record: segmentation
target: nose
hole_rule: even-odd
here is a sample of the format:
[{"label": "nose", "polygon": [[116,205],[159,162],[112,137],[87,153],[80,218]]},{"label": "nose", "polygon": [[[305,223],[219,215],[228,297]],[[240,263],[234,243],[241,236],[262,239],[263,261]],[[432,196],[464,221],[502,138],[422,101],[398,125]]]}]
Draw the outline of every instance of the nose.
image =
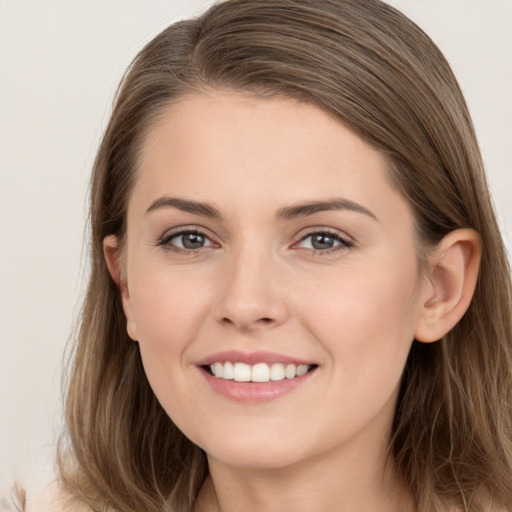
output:
[{"label": "nose", "polygon": [[219,299],[213,309],[215,319],[226,326],[230,326],[246,332],[275,327],[284,323],[288,317],[288,309],[282,292],[284,291],[278,284],[279,266],[277,261],[273,261],[269,255],[249,247],[237,254],[233,254],[229,261],[225,261],[225,267],[222,273],[222,283],[219,287]]}]

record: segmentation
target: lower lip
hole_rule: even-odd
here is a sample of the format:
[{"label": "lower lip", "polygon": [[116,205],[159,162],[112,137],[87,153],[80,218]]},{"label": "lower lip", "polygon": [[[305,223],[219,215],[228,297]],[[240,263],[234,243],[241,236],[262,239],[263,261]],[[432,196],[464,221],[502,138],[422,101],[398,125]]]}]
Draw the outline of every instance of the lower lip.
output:
[{"label": "lower lip", "polygon": [[299,377],[277,381],[271,381],[263,383],[247,382],[240,382],[214,377],[201,367],[200,370],[206,381],[215,392],[233,401],[248,404],[253,404],[267,402],[276,399],[289,393],[305,383],[317,369],[316,368]]}]

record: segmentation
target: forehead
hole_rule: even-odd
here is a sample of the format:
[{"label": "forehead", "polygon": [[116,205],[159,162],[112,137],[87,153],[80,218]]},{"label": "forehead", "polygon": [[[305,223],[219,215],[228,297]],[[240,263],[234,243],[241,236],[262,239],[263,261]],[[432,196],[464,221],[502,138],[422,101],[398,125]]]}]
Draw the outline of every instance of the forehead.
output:
[{"label": "forehead", "polygon": [[267,205],[277,208],[286,204],[335,195],[347,196],[352,200],[372,205],[385,216],[393,201],[405,202],[389,183],[386,161],[382,154],[373,148],[331,115],[310,104],[290,99],[262,99],[238,93],[211,92],[183,97],[169,106],[148,131],[142,145],[139,160],[139,173],[132,199],[145,200],[146,204],[160,194],[185,195],[188,199],[207,200],[231,206],[261,207],[263,197]]}]

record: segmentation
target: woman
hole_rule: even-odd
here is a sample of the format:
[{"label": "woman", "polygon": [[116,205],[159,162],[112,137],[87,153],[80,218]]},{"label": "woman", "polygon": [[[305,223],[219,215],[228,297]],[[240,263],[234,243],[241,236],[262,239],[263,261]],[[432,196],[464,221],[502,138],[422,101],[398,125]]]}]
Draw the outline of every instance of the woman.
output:
[{"label": "woman", "polygon": [[66,416],[68,429],[59,454],[61,481],[51,509],[134,511],[327,510],[431,511],[435,510],[494,511],[511,510],[511,289],[509,268],[489,198],[479,150],[464,99],[445,59],[426,35],[400,13],[377,0],[229,0],[216,5],[199,18],[171,25],[141,51],[125,76],[94,166],[91,191],[92,271],[69,382]]}]

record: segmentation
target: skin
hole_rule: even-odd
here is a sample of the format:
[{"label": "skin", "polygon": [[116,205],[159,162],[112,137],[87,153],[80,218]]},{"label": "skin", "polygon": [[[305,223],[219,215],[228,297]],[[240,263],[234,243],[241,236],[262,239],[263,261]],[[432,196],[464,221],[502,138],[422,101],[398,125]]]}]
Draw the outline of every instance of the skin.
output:
[{"label": "skin", "polygon": [[[409,205],[387,180],[385,158],[336,120],[314,106],[285,99],[262,100],[240,94],[212,91],[177,100],[148,132],[141,151],[139,175],[129,201],[125,252],[120,256],[113,236],[105,240],[105,257],[121,291],[129,336],[139,343],[146,374],[159,401],[178,427],[207,453],[210,474],[198,498],[196,511],[324,511],[414,510],[409,495],[385,458],[401,375],[413,338],[432,341],[456,319],[469,293],[457,281],[474,262],[475,236],[462,231],[433,253],[441,270],[426,279],[419,276],[413,218]],[[236,403],[212,391],[197,363],[203,358],[224,350],[270,351],[312,362],[318,367],[298,388],[280,398],[256,404]],[[314,201],[323,202],[343,198],[345,208],[327,209],[299,216],[279,216],[283,209]],[[212,205],[221,217],[215,218],[164,203],[168,196]],[[181,251],[183,229],[204,232],[204,246]],[[327,232],[334,238],[332,249],[314,248],[310,234]]]}]

